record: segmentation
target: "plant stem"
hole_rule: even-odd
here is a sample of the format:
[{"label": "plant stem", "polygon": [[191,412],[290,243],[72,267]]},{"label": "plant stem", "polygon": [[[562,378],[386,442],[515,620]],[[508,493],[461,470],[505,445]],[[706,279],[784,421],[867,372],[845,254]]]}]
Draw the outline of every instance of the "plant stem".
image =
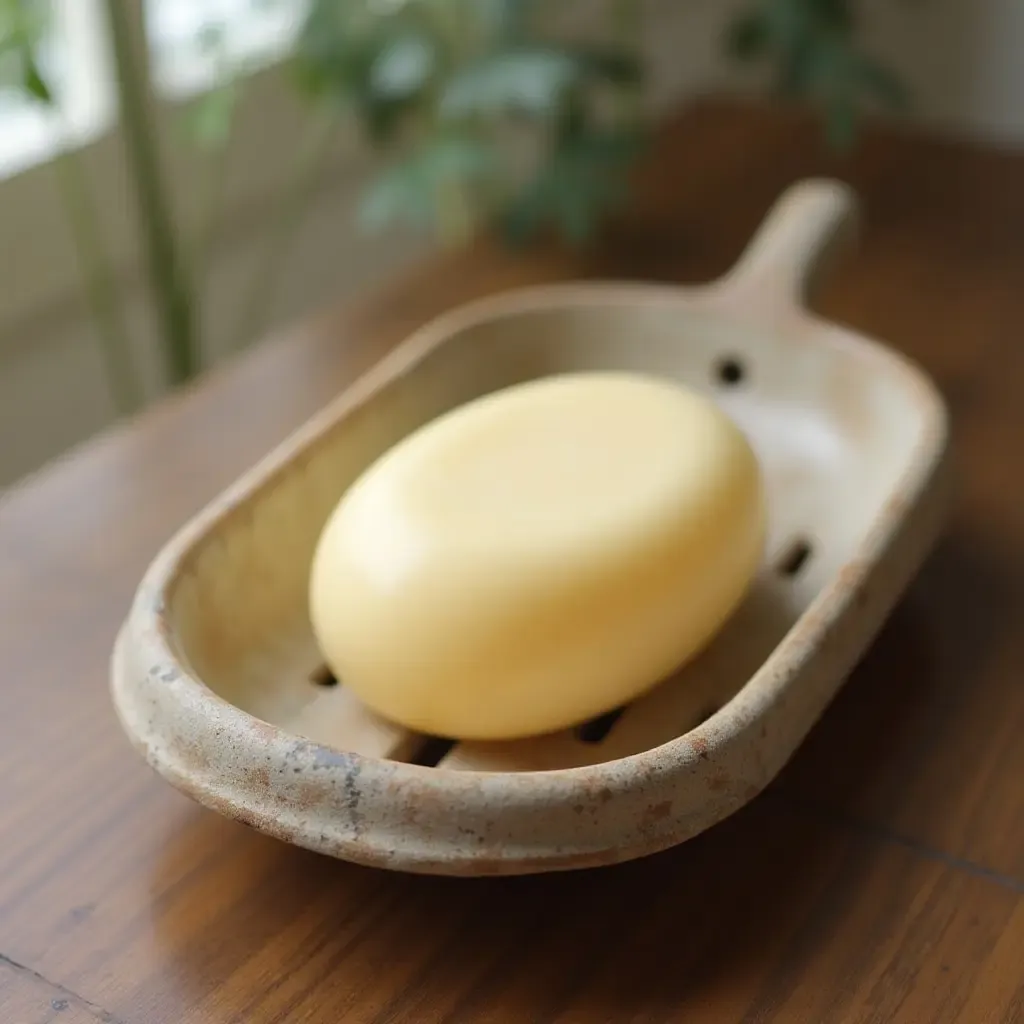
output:
[{"label": "plant stem", "polygon": [[229,140],[225,140],[214,149],[203,154],[204,165],[195,233],[192,240],[191,255],[192,278],[197,299],[201,303],[206,276],[207,259],[211,248],[214,229],[228,160]]},{"label": "plant stem", "polygon": [[116,73],[122,123],[129,163],[134,181],[140,223],[146,249],[148,273],[163,342],[163,355],[168,383],[176,385],[188,380],[200,369],[201,360],[192,304],[192,296],[171,217],[166,189],[163,184],[149,101],[149,84],[138,57],[146,45],[135,38],[141,28],[132,9],[139,0],[104,0]]},{"label": "plant stem", "polygon": [[212,243],[233,134],[232,130],[239,101],[237,70],[232,67],[225,49],[223,31],[218,36],[217,47],[215,55],[216,75],[213,92],[220,92],[230,98],[230,106],[226,129],[214,137],[210,146],[202,147],[203,164],[195,229],[190,241],[191,265],[191,276],[198,306],[203,307],[204,287],[207,282],[207,259]]},{"label": "plant stem", "polygon": [[317,111],[303,142],[291,180],[279,205],[268,236],[263,258],[253,274],[242,305],[237,331],[234,335],[234,347],[240,348],[248,344],[266,320],[275,294],[275,286],[300,224],[309,199],[333,140],[336,121],[333,108]]},{"label": "plant stem", "polygon": [[86,295],[92,310],[98,339],[114,403],[119,414],[129,414],[140,408],[144,397],[138,377],[109,258],[79,155],[75,150],[69,148],[60,150],[53,164],[58,186],[76,249]]},{"label": "plant stem", "polygon": [[[644,0],[612,0],[612,22],[613,36],[630,49],[639,61],[643,61],[644,40],[643,35],[644,11]],[[620,99],[619,110],[622,120],[628,124],[635,124],[642,118],[643,96],[644,88],[642,80],[624,88]]]}]

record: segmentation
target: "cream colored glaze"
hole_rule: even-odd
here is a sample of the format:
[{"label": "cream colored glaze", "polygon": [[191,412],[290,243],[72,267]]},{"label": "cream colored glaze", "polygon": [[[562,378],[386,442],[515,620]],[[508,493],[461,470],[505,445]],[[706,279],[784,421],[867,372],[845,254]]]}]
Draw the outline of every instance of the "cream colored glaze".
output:
[{"label": "cream colored glaze", "polygon": [[327,523],[314,558],[310,590],[312,624],[325,659],[344,684],[376,712],[417,731],[463,739],[509,739],[565,728],[634,699],[693,656],[716,634],[746,592],[761,558],[764,538],[762,483],[756,458],[740,430],[710,399],[664,378],[624,373],[585,373],[551,377],[495,392],[435,419],[384,454],[350,488]]}]

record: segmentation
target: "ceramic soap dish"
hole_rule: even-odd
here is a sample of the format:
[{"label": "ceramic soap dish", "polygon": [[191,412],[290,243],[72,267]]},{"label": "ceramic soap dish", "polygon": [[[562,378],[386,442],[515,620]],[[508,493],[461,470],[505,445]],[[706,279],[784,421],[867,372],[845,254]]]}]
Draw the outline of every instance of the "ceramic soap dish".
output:
[{"label": "ceramic soap dish", "polygon": [[[781,199],[733,272],[710,285],[566,284],[507,293],[463,307],[427,325],[177,534],[147,572],[116,646],[112,677],[114,703],[130,739],[159,773],[199,802],[286,841],[363,864],[448,875],[509,874],[598,865],[643,855],[685,840],[730,814],[759,793],[784,765],[836,692],[926,554],[942,525],[946,434],[945,408],[930,382],[896,352],[810,313],[804,305],[812,278],[852,220],[852,196],[835,181],[800,183]],[[407,732],[374,716],[323,669],[308,623],[306,589],[313,548],[327,516],[351,481],[391,444],[447,409],[507,385],[557,372],[621,368],[673,377],[714,396],[747,433],[764,468],[770,521],[766,559],[749,596],[711,646],[689,666],[628,707],[570,731],[517,742],[456,744]]]}]

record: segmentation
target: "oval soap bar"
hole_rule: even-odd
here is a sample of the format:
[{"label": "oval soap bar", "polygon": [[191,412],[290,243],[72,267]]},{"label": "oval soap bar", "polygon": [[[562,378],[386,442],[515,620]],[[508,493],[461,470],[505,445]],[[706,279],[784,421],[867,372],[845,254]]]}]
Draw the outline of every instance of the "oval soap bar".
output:
[{"label": "oval soap bar", "polygon": [[740,430],[707,398],[666,380],[619,373],[586,373],[545,378],[488,395],[441,416],[384,453],[346,492],[322,533],[314,559],[310,593],[313,628],[326,660],[339,679],[379,714],[417,731],[459,739],[514,738],[564,728],[616,707],[653,686],[706,644],[744,595],[761,557],[764,529],[762,486],[756,458]]}]

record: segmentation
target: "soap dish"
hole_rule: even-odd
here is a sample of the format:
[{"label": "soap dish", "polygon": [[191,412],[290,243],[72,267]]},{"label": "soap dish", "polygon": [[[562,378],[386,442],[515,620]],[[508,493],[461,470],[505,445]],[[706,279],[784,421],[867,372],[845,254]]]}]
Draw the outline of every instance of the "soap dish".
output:
[{"label": "soap dish", "polygon": [[[149,567],[117,642],[112,667],[112,697],[129,739],[161,775],[201,803],[288,842],[356,862],[401,870],[459,875],[513,874],[606,864],[648,854],[690,838],[749,802],[778,773],[831,700],[935,540],[943,520],[947,431],[944,405],[929,380],[899,354],[807,311],[808,289],[853,220],[854,197],[840,182],[801,182],[781,198],[735,268],[722,279],[697,288],[623,283],[553,285],[501,294],[462,307],[425,326],[178,533]],[[678,379],[714,397],[745,431],[761,460],[768,494],[769,524],[766,557],[750,594],[714,642],[690,665],[629,706],[572,730],[516,742],[452,744],[443,738],[412,734],[372,715],[321,664],[308,621],[306,587],[314,546],[325,519],[351,481],[392,443],[453,406],[514,383],[563,371],[634,370]]]}]

